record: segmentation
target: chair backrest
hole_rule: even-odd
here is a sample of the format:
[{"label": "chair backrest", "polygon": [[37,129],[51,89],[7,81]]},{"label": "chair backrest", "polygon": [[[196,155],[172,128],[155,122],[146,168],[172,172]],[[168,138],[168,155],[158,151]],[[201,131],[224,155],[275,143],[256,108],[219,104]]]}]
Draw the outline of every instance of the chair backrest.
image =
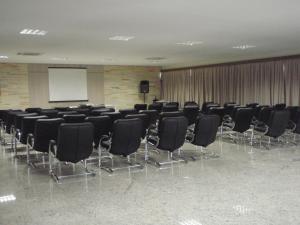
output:
[{"label": "chair backrest", "polygon": [[183,116],[178,116],[180,117],[164,117],[159,124],[158,131],[159,143],[157,147],[159,149],[168,151],[172,152],[182,147],[185,141],[188,123],[187,119]]},{"label": "chair backrest", "polygon": [[207,101],[202,103],[201,111],[203,112],[207,112],[207,106],[208,104],[212,104],[215,102],[211,101]]},{"label": "chair backrest", "polygon": [[77,112],[75,111],[59,111],[57,115],[59,118],[63,118],[65,116],[63,115],[68,115],[77,114]]},{"label": "chair backrest", "polygon": [[149,104],[148,106],[148,110],[158,110],[156,111],[161,112],[163,105],[162,103],[152,103],[154,104]]},{"label": "chair backrest", "polygon": [[200,111],[205,114],[208,114],[210,109],[210,108],[219,107],[220,107],[220,104],[216,103],[209,103],[211,104],[207,104],[206,107],[206,111],[202,111],[204,112]]},{"label": "chair backrest", "polygon": [[156,124],[157,121],[159,117],[159,114],[157,110],[142,110],[140,111],[139,112],[139,113],[148,115],[149,119],[149,124]]},{"label": "chair backrest", "polygon": [[127,156],[137,151],[140,145],[141,141],[142,126],[143,126],[141,119],[137,118],[133,118],[135,119],[120,119],[116,121],[115,122],[113,126],[111,144],[110,153],[114,154],[115,155],[120,155]]},{"label": "chair backrest", "polygon": [[235,107],[240,106],[238,104],[234,103],[225,103],[224,106],[225,111],[225,115],[230,115],[231,116],[233,111]]},{"label": "chair backrest", "polygon": [[49,118],[57,118],[58,116],[58,111],[54,109],[42,109],[40,113],[40,115],[44,115],[48,117]]},{"label": "chair backrest", "polygon": [[209,110],[208,114],[211,115],[218,115],[219,117],[219,125],[220,127],[223,121],[223,119],[225,115],[225,111],[224,107],[211,107]]},{"label": "chair backrest", "polygon": [[147,114],[143,114],[139,113],[140,114],[134,114],[126,115],[125,118],[128,119],[132,119],[137,118],[141,119],[143,127],[142,128],[142,132],[141,136],[144,138],[146,135],[147,130],[150,125],[150,120],[148,115]]},{"label": "chair backrest", "polygon": [[199,107],[196,105],[188,105],[183,108],[183,113],[185,117],[186,117],[188,121],[188,125],[191,125],[195,123],[198,115],[199,115]]},{"label": "chair backrest", "polygon": [[20,114],[17,114],[15,117],[15,119],[14,124],[16,129],[21,129],[22,125],[22,119],[25,117],[38,116],[38,113],[24,113]]},{"label": "chair backrest", "polygon": [[121,113],[121,117],[124,118],[125,118],[126,115],[135,114],[137,114],[139,112],[135,109],[120,109],[119,112]]},{"label": "chair backrest", "polygon": [[92,123],[87,122],[83,123],[64,123],[60,125],[58,130],[57,147],[57,153],[56,157],[61,161],[76,163],[80,161],[88,158],[91,154],[93,150],[93,136],[94,128]]},{"label": "chair backrest", "polygon": [[300,110],[298,111],[297,112],[296,118],[297,116],[296,122],[297,120],[296,125],[296,130],[295,128],[294,133],[299,134],[300,134]]},{"label": "chair backrest", "polygon": [[91,116],[93,117],[88,117],[84,120],[87,122],[89,122],[93,124],[94,126],[94,136],[93,141],[94,139],[94,144],[95,148],[97,148],[100,140],[103,135],[108,135],[110,130],[111,122],[110,117],[108,116]]},{"label": "chair backrest", "polygon": [[284,103],[278,103],[280,104],[275,104],[273,108],[276,110],[284,110],[286,108],[286,104]]},{"label": "chair backrest", "polygon": [[34,144],[33,148],[37,151],[42,152],[48,152],[49,148],[49,144],[50,140],[54,140],[57,141],[58,129],[60,125],[60,124],[64,122],[64,119],[60,118],[55,118],[53,119],[40,119],[36,120],[35,124],[34,135]]},{"label": "chair backrest", "polygon": [[63,116],[63,120],[64,119],[66,123],[79,123],[84,122],[84,121],[86,117],[86,115],[84,114],[66,114]]},{"label": "chair backrest", "polygon": [[22,119],[21,132],[21,136],[20,141],[22,144],[26,144],[27,142],[27,138],[28,134],[32,134],[34,133],[35,123],[38,119],[47,119],[47,116],[34,116],[32,117],[25,117]]},{"label": "chair backrest", "polygon": [[111,121],[110,127],[110,131],[112,131],[114,122],[119,119],[122,119],[122,116],[120,112],[105,112],[100,115],[104,116],[105,116],[105,115],[110,117],[110,123]]},{"label": "chair backrest", "polygon": [[259,119],[260,112],[263,108],[268,107],[270,106],[267,105],[259,105],[255,107],[254,110],[254,115],[256,119]]},{"label": "chair backrest", "polygon": [[252,117],[253,119],[254,112],[252,108],[238,108],[235,114],[235,120],[234,118],[235,125],[233,129],[234,131],[238,132],[243,133],[249,129],[251,125]]},{"label": "chair backrest", "polygon": [[28,113],[40,113],[42,109],[42,108],[35,107],[33,108],[27,108],[24,110]]},{"label": "chair backrest", "polygon": [[169,106],[177,106],[175,107],[179,108],[179,102],[168,102],[164,105]]},{"label": "chair backrest", "polygon": [[187,106],[198,106],[199,107],[198,103],[197,103],[194,101],[187,101],[184,103],[184,107]]},{"label": "chair backrest", "polygon": [[68,107],[56,107],[53,109],[60,111],[68,111],[71,109]]},{"label": "chair backrest", "polygon": [[113,108],[106,108],[102,107],[104,108],[92,109],[94,110],[90,111],[90,115],[93,116],[99,116],[103,113],[108,112],[115,112],[115,109]]},{"label": "chair backrest", "polygon": [[247,108],[249,107],[241,106],[234,106],[234,108],[232,110],[230,115],[233,120],[235,121],[236,115],[238,110],[242,108]]},{"label": "chair backrest", "polygon": [[266,135],[271,137],[276,138],[282,135],[285,131],[288,125],[290,114],[291,113],[287,110],[272,110],[269,120],[267,124],[269,127],[269,129]]},{"label": "chair backrest", "polygon": [[250,103],[246,104],[246,107],[251,108],[255,108],[260,105],[258,104],[260,103]]},{"label": "chair backrest", "polygon": [[197,119],[194,130],[194,139],[192,143],[193,144],[199,146],[205,147],[212,143],[216,140],[217,130],[218,132],[218,127],[220,123],[220,117],[217,115],[205,115],[201,114]]},{"label": "chair backrest", "polygon": [[6,123],[6,132],[9,133],[10,133],[10,130],[11,126],[14,126],[15,119],[16,115],[20,114],[24,114],[25,112],[21,110],[9,110],[6,116],[5,125]]},{"label": "chair backrest", "polygon": [[178,106],[176,105],[164,105],[162,108],[162,112],[173,112],[178,111]]},{"label": "chair backrest", "polygon": [[134,107],[135,110],[139,112],[141,110],[147,110],[147,104],[135,104]]},{"label": "chair backrest", "polygon": [[159,114],[158,122],[160,123],[163,118],[168,117],[175,117],[184,116],[183,112],[179,111],[174,111],[176,112],[163,112]]},{"label": "chair backrest", "polygon": [[80,108],[82,107],[75,109],[73,110],[75,111],[79,114],[83,114],[87,116],[87,114],[88,116],[90,112],[90,108],[88,107]]},{"label": "chair backrest", "polygon": [[290,120],[294,122],[296,125],[297,123],[300,118],[299,117],[299,113],[297,112],[300,112],[300,107],[298,106],[291,106],[287,107],[287,109],[290,113]]}]

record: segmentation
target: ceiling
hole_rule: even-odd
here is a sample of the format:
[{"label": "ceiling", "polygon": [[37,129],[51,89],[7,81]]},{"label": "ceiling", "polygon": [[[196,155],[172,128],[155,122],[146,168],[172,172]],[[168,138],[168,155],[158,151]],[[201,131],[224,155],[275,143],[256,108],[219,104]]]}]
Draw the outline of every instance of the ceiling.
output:
[{"label": "ceiling", "polygon": [[[172,68],[243,60],[279,56],[300,54],[300,0],[294,0],[142,0],[22,0],[0,0],[0,55],[7,55],[9,59],[0,59],[1,62],[73,64],[122,65],[142,65],[161,66],[165,68]],[[47,35],[43,36],[20,35],[19,32],[25,28],[39,29],[48,31]],[[116,35],[127,36],[134,36],[135,38],[129,41],[112,41],[108,38]],[[202,41],[203,44],[191,46],[177,45],[176,43],[187,41]],[[39,56],[18,56],[17,52],[33,52],[44,53]],[[231,47],[245,44],[253,45],[257,47],[244,50],[235,49]],[[161,60],[146,60],[150,57],[161,57],[166,58]]]}]

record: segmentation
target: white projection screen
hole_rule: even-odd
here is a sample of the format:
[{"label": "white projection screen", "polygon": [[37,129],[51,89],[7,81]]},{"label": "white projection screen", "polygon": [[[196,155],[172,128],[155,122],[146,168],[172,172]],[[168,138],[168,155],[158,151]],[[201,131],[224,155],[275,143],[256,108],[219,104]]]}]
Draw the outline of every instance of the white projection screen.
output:
[{"label": "white projection screen", "polygon": [[49,102],[62,101],[88,101],[87,90],[87,73],[86,69],[68,68],[48,68],[49,82]]}]

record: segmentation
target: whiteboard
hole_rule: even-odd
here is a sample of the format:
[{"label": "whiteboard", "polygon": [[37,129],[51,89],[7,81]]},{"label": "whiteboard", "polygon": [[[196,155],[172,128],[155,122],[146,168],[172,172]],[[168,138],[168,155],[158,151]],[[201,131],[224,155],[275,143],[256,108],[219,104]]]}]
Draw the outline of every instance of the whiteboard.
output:
[{"label": "whiteboard", "polygon": [[87,90],[87,73],[86,69],[63,68],[48,68],[49,84],[49,101],[88,101]]}]

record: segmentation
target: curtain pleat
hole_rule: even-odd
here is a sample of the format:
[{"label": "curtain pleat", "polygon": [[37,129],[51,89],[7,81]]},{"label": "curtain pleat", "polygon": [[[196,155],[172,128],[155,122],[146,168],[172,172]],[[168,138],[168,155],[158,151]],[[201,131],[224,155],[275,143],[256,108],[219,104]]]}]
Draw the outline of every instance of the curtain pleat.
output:
[{"label": "curtain pleat", "polygon": [[241,104],[246,104],[252,102],[257,102],[261,104],[269,104],[273,105],[277,103],[285,103],[288,105],[300,105],[300,59],[286,59],[282,60],[239,64],[225,65],[220,65],[190,69],[168,71],[162,73],[162,99],[169,101],[178,101],[181,105],[186,101],[195,101],[199,103],[206,101],[213,101],[222,104],[225,102],[234,101]]}]

